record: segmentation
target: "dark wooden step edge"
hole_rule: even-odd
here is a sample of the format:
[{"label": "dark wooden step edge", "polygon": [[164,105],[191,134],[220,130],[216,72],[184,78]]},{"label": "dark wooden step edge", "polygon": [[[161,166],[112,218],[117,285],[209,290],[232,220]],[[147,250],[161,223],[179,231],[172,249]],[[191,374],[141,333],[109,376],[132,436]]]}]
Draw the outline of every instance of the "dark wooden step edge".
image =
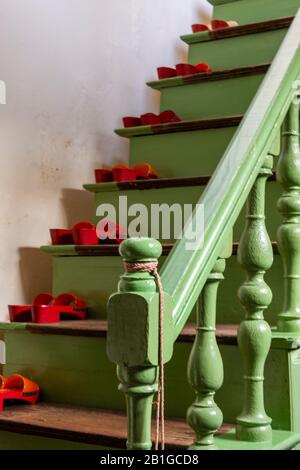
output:
[{"label": "dark wooden step edge", "polygon": [[[13,406],[4,410],[0,415],[0,430],[15,433],[75,442],[103,447],[125,449],[126,447],[127,418],[124,413],[108,410],[104,410],[75,406],[56,404],[42,402],[34,406],[26,409],[26,411],[19,406]],[[183,419],[177,419],[171,418],[165,420],[166,436],[166,450],[185,449],[193,442],[194,434]],[[218,432],[218,435],[225,433],[233,428],[233,424],[224,424]],[[154,421],[153,423],[153,437],[155,430]]]},{"label": "dark wooden step edge", "polygon": [[[57,324],[33,324],[28,323],[25,328],[28,332],[35,334],[60,335],[65,336],[101,338],[107,338],[107,320],[84,320],[82,321],[64,321]],[[237,345],[237,325],[218,325],[217,328],[216,334],[219,344],[232,345]],[[195,334],[195,323],[188,323],[182,331],[177,341],[178,342],[193,342]]]},{"label": "dark wooden step edge", "polygon": [[[83,246],[77,245],[73,245],[69,247],[73,249],[70,252],[66,246],[65,254],[64,255],[63,246],[64,245],[60,245],[57,253],[58,256],[64,256],[68,257],[73,255],[74,256],[80,256],[84,257],[88,256],[93,257],[119,257],[119,245],[105,245]],[[167,244],[162,244],[163,251],[161,256],[168,256],[174,246],[172,242]],[[43,251],[45,251],[50,255],[52,251],[54,255],[55,253],[56,246],[50,246],[42,247]],[[232,254],[233,256],[237,255],[238,247],[238,242],[233,243],[233,249]],[[279,254],[278,249],[277,243],[273,241],[272,245],[274,254]]]},{"label": "dark wooden step edge", "polygon": [[266,64],[263,64],[247,66],[231,69],[222,70],[209,73],[202,73],[180,77],[175,77],[167,79],[164,79],[147,82],[147,85],[153,89],[160,90],[160,89],[178,86],[190,85],[203,82],[212,82],[221,80],[234,79],[242,77],[264,74],[267,72],[270,66],[270,62]]},{"label": "dark wooden step edge", "polygon": [[[141,190],[166,189],[171,188],[206,186],[209,182],[212,176],[196,176],[194,177],[182,177],[162,178],[146,180],[129,181],[125,182],[105,183],[97,183],[85,184],[84,188],[92,192],[120,191]],[[268,180],[269,181],[276,181],[276,175],[274,171]]]},{"label": "dark wooden step edge", "polygon": [[288,28],[291,24],[295,16],[290,16],[288,17],[283,17],[278,19],[265,21],[256,23],[251,23],[234,27],[232,28],[221,29],[213,31],[194,33],[183,35],[181,37],[182,40],[189,45],[214,40],[219,40],[242,36],[273,31]]},{"label": "dark wooden step edge", "polygon": [[237,127],[243,119],[243,115],[237,115],[233,116],[229,116],[220,118],[214,118],[203,120],[182,121],[177,123],[171,123],[148,126],[144,126],[128,128],[123,128],[115,130],[115,133],[120,136],[125,138],[140,137],[149,135],[166,134],[201,130],[205,130],[222,128],[233,127]]}]

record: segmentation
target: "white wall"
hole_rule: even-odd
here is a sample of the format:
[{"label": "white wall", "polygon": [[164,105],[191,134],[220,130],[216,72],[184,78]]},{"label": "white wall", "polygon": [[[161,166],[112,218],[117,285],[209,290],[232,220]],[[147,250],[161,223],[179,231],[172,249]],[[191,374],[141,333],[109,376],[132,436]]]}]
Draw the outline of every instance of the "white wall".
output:
[{"label": "white wall", "polygon": [[186,59],[186,47],[178,38],[180,34],[189,32],[191,23],[209,19],[211,8],[205,0],[0,0],[0,80],[5,80],[7,87],[7,105],[0,106],[0,319],[6,319],[7,303],[29,302],[36,293],[51,289],[51,260],[36,248],[49,242],[48,228],[69,226],[81,219],[90,220],[92,212],[92,201],[90,195],[81,190],[81,184],[93,181],[93,169],[127,159],[128,152],[127,143],[113,134],[113,129],[120,126],[121,117],[128,114],[139,115],[145,111],[158,111],[158,96],[145,86],[145,81],[156,77],[156,66],[171,65]]}]

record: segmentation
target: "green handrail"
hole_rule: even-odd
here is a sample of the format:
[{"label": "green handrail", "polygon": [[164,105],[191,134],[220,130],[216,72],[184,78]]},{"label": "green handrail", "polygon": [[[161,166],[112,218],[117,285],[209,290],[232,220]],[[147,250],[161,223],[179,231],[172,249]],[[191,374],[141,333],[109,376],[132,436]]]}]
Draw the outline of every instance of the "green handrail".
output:
[{"label": "green handrail", "polygon": [[[295,82],[300,76],[300,9],[297,14],[273,62],[250,107],[219,164],[211,180],[198,203],[204,206],[204,225],[205,229],[203,245],[196,250],[188,251],[185,246],[189,241],[186,236],[177,242],[162,269],[161,274],[164,291],[173,299],[174,340],[178,337],[192,310],[217,259],[227,237],[244,205],[259,172],[286,115],[295,93]],[[195,226],[195,214],[189,223],[190,228]]]}]

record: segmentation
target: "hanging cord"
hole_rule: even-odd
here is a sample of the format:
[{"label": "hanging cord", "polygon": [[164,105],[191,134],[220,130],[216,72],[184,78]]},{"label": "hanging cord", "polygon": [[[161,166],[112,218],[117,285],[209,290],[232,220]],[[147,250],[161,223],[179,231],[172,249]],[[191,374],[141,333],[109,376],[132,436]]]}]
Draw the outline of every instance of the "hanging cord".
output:
[{"label": "hanging cord", "polygon": [[154,276],[157,286],[159,294],[159,379],[157,397],[156,420],[156,427],[155,450],[159,450],[159,440],[161,444],[161,450],[165,450],[165,410],[164,412],[165,404],[164,377],[164,351],[163,347],[164,343],[164,292],[160,277],[157,269],[158,265],[158,261],[145,263],[136,263],[124,262],[126,272],[148,272]]}]

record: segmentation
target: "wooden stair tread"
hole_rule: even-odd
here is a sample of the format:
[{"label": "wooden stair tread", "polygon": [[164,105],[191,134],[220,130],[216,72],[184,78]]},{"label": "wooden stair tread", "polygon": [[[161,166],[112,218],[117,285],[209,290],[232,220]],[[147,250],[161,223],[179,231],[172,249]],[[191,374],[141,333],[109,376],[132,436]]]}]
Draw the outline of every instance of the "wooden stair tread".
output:
[{"label": "wooden stair tread", "polygon": [[230,127],[237,127],[243,119],[243,115],[235,115],[233,116],[229,116],[213,118],[202,120],[197,120],[183,121],[175,123],[160,124],[149,126],[142,126],[116,129],[115,133],[120,136],[125,138],[138,137],[150,135],[155,135],[202,130],[216,129]]},{"label": "wooden stair tread", "polygon": [[258,33],[262,33],[276,30],[288,28],[291,24],[295,16],[289,16],[271,20],[254,23],[249,23],[244,25],[240,25],[233,28],[229,28],[212,31],[195,33],[187,34],[180,37],[186,43],[190,45],[200,42],[205,42],[213,40],[218,40],[236,37]]},{"label": "wooden stair tread", "polygon": [[202,73],[185,76],[181,76],[158,80],[151,81],[147,82],[147,85],[154,89],[159,90],[163,88],[175,86],[179,86],[190,85],[197,83],[204,82],[211,82],[230,79],[237,78],[254,75],[263,74],[267,72],[270,66],[270,62],[266,64],[261,64],[248,66],[238,67],[232,69],[218,70],[214,71],[211,73]]},{"label": "wooden stair tread", "polygon": [[[119,182],[99,183],[92,183],[83,185],[84,188],[89,191],[95,193],[115,191],[142,190],[162,189],[186,187],[205,186],[209,183],[211,176],[209,175],[204,175],[205,176],[181,177],[162,178],[154,179]],[[267,181],[276,181],[276,173],[274,172]]]},{"label": "wooden stair tread", "polygon": [[[18,405],[12,406],[7,406],[0,415],[0,429],[4,431],[34,435],[51,438],[66,440],[107,447],[126,448],[126,442],[127,420],[125,414],[119,412],[65,405],[45,403],[41,402],[33,406]],[[166,445],[168,449],[184,448],[188,447],[192,442],[194,437],[193,432],[183,420],[179,419],[167,419],[165,423],[166,431]],[[233,425],[224,424],[219,433],[219,435],[233,428]]]},{"label": "wooden stair tread", "polygon": [[[109,256],[116,257],[120,257],[118,245],[96,245],[92,246],[72,245],[47,245],[40,248],[49,254],[60,256],[87,256],[104,257]],[[162,255],[167,256],[171,251],[175,244],[169,243],[171,244],[162,244],[163,251]],[[237,255],[239,243],[235,242],[233,245],[232,254],[233,256]],[[279,254],[277,242],[273,241],[272,244],[274,254]]]},{"label": "wooden stair tread", "polygon": [[158,189],[173,188],[186,187],[203,186],[207,185],[211,177],[212,176],[194,176],[192,177],[179,177],[163,178],[144,180],[128,181],[122,182],[85,184],[84,188],[90,191],[95,193],[102,192],[114,191],[137,190],[145,190]]},{"label": "wooden stair tread", "polygon": [[[61,323],[51,324],[43,324],[27,323],[25,328],[32,333],[39,334],[47,334],[73,336],[81,336],[102,338],[106,338],[107,334],[107,320],[92,320],[64,321],[59,322]],[[217,325],[216,336],[221,344],[237,344],[237,331],[238,325],[231,325],[227,324],[225,325]],[[195,335],[195,323],[188,323],[182,331],[182,332],[178,339],[178,342],[192,342]]]}]

